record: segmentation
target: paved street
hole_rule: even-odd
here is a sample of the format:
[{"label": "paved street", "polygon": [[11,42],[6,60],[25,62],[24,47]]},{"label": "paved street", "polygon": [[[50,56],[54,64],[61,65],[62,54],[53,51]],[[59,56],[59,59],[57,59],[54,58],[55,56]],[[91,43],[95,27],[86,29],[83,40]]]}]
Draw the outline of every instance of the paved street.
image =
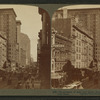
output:
[{"label": "paved street", "polygon": [[[17,86],[18,85],[18,81],[15,80],[15,81],[12,81],[12,83],[10,84],[7,83],[7,81],[2,81],[2,80],[0,80],[0,89],[33,89],[36,88],[36,87],[34,87],[34,85],[33,84],[36,83],[31,81],[31,80],[28,79],[28,80],[25,81],[21,81],[21,86]],[[38,83],[39,84],[39,81],[37,81]],[[37,89],[39,85],[37,86]],[[36,86],[36,85],[35,85]]]},{"label": "paved street", "polygon": [[92,81],[87,80],[89,81],[83,82],[83,84],[82,85],[84,89],[100,89],[100,79],[98,83],[99,84],[94,84],[94,83],[93,79]]},{"label": "paved street", "polygon": [[[100,89],[100,77],[98,77],[98,84],[95,83],[94,79],[89,80],[89,79],[85,81],[84,81],[82,85],[84,89]],[[97,76],[100,76],[100,72],[99,75]]]},{"label": "paved street", "polygon": [[41,83],[39,78],[38,80],[38,74],[34,75],[34,73],[24,73],[26,72],[22,73],[11,73],[13,72],[9,73],[5,72],[2,74],[1,75],[3,76],[0,76],[0,89],[29,89],[40,88],[40,83]]}]

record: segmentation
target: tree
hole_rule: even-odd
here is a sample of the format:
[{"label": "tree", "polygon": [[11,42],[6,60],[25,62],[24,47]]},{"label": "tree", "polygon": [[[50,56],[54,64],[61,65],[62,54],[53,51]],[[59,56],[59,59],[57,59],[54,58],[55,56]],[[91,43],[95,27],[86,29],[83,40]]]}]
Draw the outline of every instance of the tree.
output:
[{"label": "tree", "polygon": [[68,60],[66,64],[63,66],[63,70],[67,75],[69,77],[66,77],[66,84],[68,81],[68,83],[72,81],[73,79],[73,74],[74,66],[72,65],[70,60]]},{"label": "tree", "polygon": [[74,67],[73,65],[72,65],[70,60],[66,61],[68,62],[63,66],[63,71],[68,73],[75,68]]},{"label": "tree", "polygon": [[68,60],[67,62],[63,67],[63,71],[67,73],[68,76],[67,81],[72,82],[72,81],[81,80],[82,76],[81,71],[80,69],[74,67],[71,63],[72,62]]},{"label": "tree", "polygon": [[82,78],[81,70],[77,68],[74,68],[72,75],[73,73],[73,80],[81,80]]}]

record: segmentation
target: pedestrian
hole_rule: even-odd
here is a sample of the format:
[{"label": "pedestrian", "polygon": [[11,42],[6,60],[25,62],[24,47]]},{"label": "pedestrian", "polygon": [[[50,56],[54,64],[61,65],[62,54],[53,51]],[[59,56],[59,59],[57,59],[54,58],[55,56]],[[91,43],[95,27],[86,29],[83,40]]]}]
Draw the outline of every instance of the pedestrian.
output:
[{"label": "pedestrian", "polygon": [[32,88],[34,88],[34,85],[35,77],[32,76],[31,78]]},{"label": "pedestrian", "polygon": [[67,85],[67,82],[71,82],[73,79],[73,73],[74,67],[69,59],[68,61],[67,59],[65,66],[64,64],[62,71],[63,69],[63,72],[67,73],[68,76],[66,80],[67,80],[66,83]]},{"label": "pedestrian", "polygon": [[16,89],[21,89],[22,88],[22,84],[21,81],[19,81],[16,87]]},{"label": "pedestrian", "polygon": [[29,81],[28,79],[25,83],[25,87],[26,89],[30,89],[29,82]]}]

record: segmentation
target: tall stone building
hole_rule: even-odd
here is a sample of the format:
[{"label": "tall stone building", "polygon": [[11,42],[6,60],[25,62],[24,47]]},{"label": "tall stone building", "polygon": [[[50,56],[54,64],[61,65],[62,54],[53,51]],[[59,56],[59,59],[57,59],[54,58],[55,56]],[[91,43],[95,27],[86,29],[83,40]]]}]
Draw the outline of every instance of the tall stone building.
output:
[{"label": "tall stone building", "polygon": [[26,65],[26,51],[22,48],[20,48],[20,56],[19,54],[20,58],[20,63],[21,67],[25,67]]},{"label": "tall stone building", "polygon": [[[20,42],[20,38],[21,30],[21,24],[22,24],[20,20],[16,20],[16,24],[17,36],[17,43],[21,43]],[[19,45],[20,45],[21,44],[19,44]]]},{"label": "tall stone building", "polygon": [[75,52],[72,54],[72,59],[73,57],[72,62],[76,69],[77,68],[85,68],[89,67],[89,66],[91,62],[92,60],[93,62],[93,38],[92,38],[88,35],[88,31],[86,31],[78,26],[73,25],[72,29],[73,28],[72,36],[74,36],[75,37],[72,42],[72,48],[73,48]]},{"label": "tall stone building", "polygon": [[99,47],[100,41],[99,40],[100,36],[99,31],[100,33],[100,8],[89,8],[85,9],[68,9],[67,13],[68,17],[73,18],[71,19],[75,19],[76,23],[79,23],[81,26],[82,27],[88,31],[88,35],[92,38],[93,38],[94,42],[94,50],[93,53],[94,51],[93,56],[94,59],[97,59],[98,63],[98,66],[100,66],[100,45]]},{"label": "tall stone building", "polygon": [[20,40],[19,45],[20,43],[19,48],[20,49],[19,52],[20,54],[19,55],[20,57],[20,64],[22,61],[21,57],[22,55],[21,54],[22,54],[24,54],[20,52],[22,51],[22,48],[25,52],[25,53],[24,57],[25,55],[27,56],[23,59],[27,60],[25,62],[26,65],[30,65],[30,41],[29,37],[25,34],[24,33],[20,33],[20,38],[19,42]]},{"label": "tall stone building", "polygon": [[20,62],[20,53],[21,55],[20,46],[20,40],[21,28],[21,21],[20,20],[16,20],[16,28],[17,36],[17,40],[16,53],[16,61],[18,64],[19,66]]},{"label": "tall stone building", "polygon": [[9,60],[10,61],[12,66],[14,66],[16,63],[16,48],[17,42],[16,44],[17,39],[16,34],[17,36],[16,31],[16,14],[12,8],[10,9],[0,9],[0,31],[6,32],[5,33],[7,37],[7,60]]},{"label": "tall stone building", "polygon": [[6,33],[2,31],[0,31],[0,68],[1,70],[3,66],[7,59],[7,40]]},{"label": "tall stone building", "polygon": [[17,37],[17,51],[18,57],[17,58],[19,62],[19,65],[23,66],[30,65],[30,40],[28,36],[26,34],[22,33],[21,32],[21,24],[22,24],[20,20],[17,20],[16,23]]},{"label": "tall stone building", "polygon": [[[16,63],[18,65],[22,64],[22,61],[24,61],[24,66],[25,64],[28,65],[30,64],[30,41],[27,35],[26,35],[22,33],[21,32],[21,22],[20,20],[16,20],[17,15],[16,14],[13,8],[8,8],[10,9],[0,9],[0,31],[5,33],[7,41],[7,51],[6,49],[7,53],[6,51],[7,57],[7,61],[10,62],[11,66],[11,68],[16,67]],[[24,57],[23,59],[25,60],[22,60],[22,58],[23,56]]]},{"label": "tall stone building", "polygon": [[37,47],[37,66],[39,67],[40,66],[40,62],[41,50],[41,44],[42,46],[41,40],[42,30],[40,30],[39,34],[38,32],[39,36],[38,34],[39,37]]}]

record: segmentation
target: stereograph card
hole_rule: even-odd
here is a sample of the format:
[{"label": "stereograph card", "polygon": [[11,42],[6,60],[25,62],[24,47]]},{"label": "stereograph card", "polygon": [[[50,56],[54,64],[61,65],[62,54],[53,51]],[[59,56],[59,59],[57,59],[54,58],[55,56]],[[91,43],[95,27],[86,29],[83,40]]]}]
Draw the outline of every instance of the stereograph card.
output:
[{"label": "stereograph card", "polygon": [[99,96],[100,94],[100,40],[99,42],[100,34],[100,5],[92,4],[61,4],[23,4],[25,5],[19,4],[0,4],[0,95],[3,96],[19,95],[20,96],[81,96]]}]

